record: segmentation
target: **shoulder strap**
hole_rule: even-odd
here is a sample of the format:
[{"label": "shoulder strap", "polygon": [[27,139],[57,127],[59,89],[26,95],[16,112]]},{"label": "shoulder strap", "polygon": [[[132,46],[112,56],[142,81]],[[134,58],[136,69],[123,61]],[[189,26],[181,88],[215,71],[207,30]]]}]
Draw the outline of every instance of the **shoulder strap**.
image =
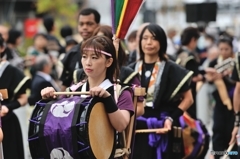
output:
[{"label": "shoulder strap", "polygon": [[[117,148],[115,152],[115,156],[113,157],[117,158],[121,157],[125,155],[127,155],[128,156],[131,152],[132,151],[127,148],[126,138],[128,131],[126,131],[126,128],[121,134],[122,136],[123,144],[122,146],[124,147]],[[123,86],[123,87],[119,84],[117,84],[116,87],[117,98],[119,98],[119,97],[122,93],[125,90],[131,87],[127,86]]]},{"label": "shoulder strap", "polygon": [[187,52],[183,52],[179,54],[176,61],[176,64],[180,65],[184,67],[186,66],[187,62],[194,59],[194,56],[190,55],[189,57],[189,54]]},{"label": "shoulder strap", "polygon": [[77,74],[78,70],[76,68],[73,73],[73,83],[76,84],[78,83]]},{"label": "shoulder strap", "polygon": [[129,82],[139,73],[135,71],[131,73],[123,82],[125,84],[129,83]]}]

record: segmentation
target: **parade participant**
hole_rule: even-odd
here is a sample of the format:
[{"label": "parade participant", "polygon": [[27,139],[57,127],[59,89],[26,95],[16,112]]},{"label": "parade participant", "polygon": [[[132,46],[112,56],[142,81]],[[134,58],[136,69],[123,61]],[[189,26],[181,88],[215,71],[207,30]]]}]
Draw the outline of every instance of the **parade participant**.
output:
[{"label": "parade participant", "polygon": [[[229,145],[236,144],[236,138],[238,138],[240,137],[236,135],[240,135],[239,133],[240,119],[240,97],[239,99],[240,93],[240,53],[237,53],[236,62],[236,64],[233,71],[232,76],[232,78],[235,82],[236,80],[236,86],[234,91],[233,102],[234,113],[235,113],[234,127],[232,131],[232,135],[231,140],[229,143]],[[238,147],[238,155],[240,152],[240,145],[239,140],[237,141]],[[240,155],[237,156],[239,156],[238,159],[240,158]]]},{"label": "parade participant", "polygon": [[[111,124],[115,129],[116,131],[121,132],[125,130],[129,123],[131,115],[134,113],[132,98],[132,92],[128,89],[123,90],[118,99],[117,104],[115,102],[115,96],[117,92],[113,89],[115,88],[114,84],[114,75],[117,69],[117,62],[115,50],[113,43],[110,39],[104,36],[97,36],[89,39],[84,42],[81,47],[82,56],[81,60],[83,67],[83,69],[88,78],[87,78],[86,82],[81,85],[73,90],[73,87],[70,87],[70,91],[90,91],[91,97],[98,97],[103,102]],[[47,87],[41,91],[42,98],[46,98],[57,97],[54,94],[55,90],[51,87]],[[104,88],[102,87],[108,85],[108,88]]]},{"label": "parade participant", "polygon": [[[24,74],[17,68],[10,65],[8,61],[1,60],[0,65],[0,89],[6,89],[7,87],[8,93],[8,99],[3,99],[5,100],[1,101],[2,107],[1,113],[2,119],[2,128],[4,136],[3,143],[3,150],[4,158],[7,159],[23,159],[24,157],[24,152],[21,129],[19,121],[13,110],[18,108],[27,104],[27,99],[26,90],[29,86],[29,78],[24,76]],[[4,47],[3,43],[4,43],[2,36],[0,34],[0,53],[4,52]]]},{"label": "parade participant", "polygon": [[[135,85],[139,86],[140,84],[139,74],[130,68],[125,66],[124,67],[126,60],[126,55],[122,47],[120,42],[119,44],[119,39],[115,39],[117,40],[113,41],[114,44],[117,52],[117,56],[118,66],[120,70],[119,77],[119,82],[123,85],[127,85],[131,86]],[[102,25],[95,29],[93,36],[99,36],[103,35],[111,39],[113,38],[112,30],[111,26],[106,25]],[[75,76],[74,78],[76,82],[75,83],[79,82],[83,79],[86,78],[82,69],[78,69],[74,74]],[[139,116],[143,114],[144,113],[143,102],[143,98],[142,100],[139,96],[138,108],[137,106],[137,111],[136,115]]]},{"label": "parade participant", "polygon": [[[213,150],[216,151],[223,151],[227,149],[228,147],[229,142],[231,138],[231,132],[233,128],[234,118],[234,112],[232,106],[233,94],[235,87],[235,82],[231,80],[229,75],[233,72],[229,69],[223,72],[218,72],[216,67],[216,65],[222,64],[221,63],[225,60],[229,58],[233,58],[233,47],[232,42],[229,38],[225,37],[219,39],[218,46],[220,55],[219,56],[219,57],[211,62],[210,62],[209,66],[210,68],[206,70],[207,74],[205,76],[206,80],[210,82],[215,85],[217,89],[212,93],[216,103],[214,108],[213,121],[214,121],[213,128],[213,135],[212,139],[213,145]],[[214,158],[218,159],[222,157],[219,155],[215,155]],[[231,159],[236,157],[232,156],[229,156]],[[222,124],[222,123],[226,123],[227,124]],[[233,148],[236,149],[236,146]]]},{"label": "parade participant", "polygon": [[[136,71],[138,71],[141,77],[141,86],[146,88],[147,93],[146,98],[145,112],[143,116],[137,118],[137,123],[136,128],[139,129],[166,128],[169,132],[166,134],[157,134],[153,133],[149,134],[136,134],[133,153],[133,159],[144,159],[149,158],[154,159],[158,159],[162,158],[167,159],[177,159],[183,158],[184,153],[182,140],[181,131],[177,131],[178,135],[176,136],[175,126],[180,128],[179,118],[190,106],[193,102],[193,100],[190,88],[190,84],[192,73],[174,63],[166,57],[167,41],[166,35],[163,29],[156,24],[150,24],[145,26],[140,35],[139,45],[140,55],[140,60],[130,65]],[[177,139],[178,143],[174,143]]]},{"label": "parade participant", "polygon": [[[81,58],[81,54],[80,50],[81,46],[82,43],[79,44],[74,46],[66,55],[62,61],[64,69],[63,67],[63,69],[62,74],[60,78],[62,82],[62,90],[64,90],[72,84],[73,80],[73,73],[75,69],[82,68],[82,65],[80,60]],[[100,14],[95,9],[87,8],[85,9],[84,9],[79,13],[78,20],[78,31],[81,36],[83,39],[83,41],[85,41],[92,36],[94,30],[99,26],[100,20]]]},{"label": "parade participant", "polygon": [[200,74],[198,69],[200,60],[199,60],[198,56],[195,52],[196,47],[199,36],[200,36],[198,31],[197,28],[191,27],[185,28],[181,35],[181,42],[182,46],[180,48],[177,52],[177,58],[176,63],[182,66],[188,70],[190,70],[194,72],[192,80],[191,85],[192,94],[194,99],[194,103],[193,104],[187,111],[192,118],[196,119],[196,86],[197,82],[203,80],[203,76]]}]

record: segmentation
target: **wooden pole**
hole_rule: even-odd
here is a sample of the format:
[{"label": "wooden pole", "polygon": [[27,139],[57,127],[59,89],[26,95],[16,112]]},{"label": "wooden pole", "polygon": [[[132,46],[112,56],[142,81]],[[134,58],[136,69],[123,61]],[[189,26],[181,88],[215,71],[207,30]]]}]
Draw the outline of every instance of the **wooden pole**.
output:
[{"label": "wooden pole", "polygon": [[[126,147],[129,151],[130,147],[131,149],[132,137],[134,125],[136,119],[137,105],[137,97],[140,96],[144,96],[146,94],[145,89],[146,88],[137,88],[137,86],[134,90],[134,108],[135,112],[133,116],[131,117],[130,122],[128,128],[129,129],[125,131],[127,132],[126,135]],[[128,155],[124,155],[124,159],[128,159],[129,157]]]}]

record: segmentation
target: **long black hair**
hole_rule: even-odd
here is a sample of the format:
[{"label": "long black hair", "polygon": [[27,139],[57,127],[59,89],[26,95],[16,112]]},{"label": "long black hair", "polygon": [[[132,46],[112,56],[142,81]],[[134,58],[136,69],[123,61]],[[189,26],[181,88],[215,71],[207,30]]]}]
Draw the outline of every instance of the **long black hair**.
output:
[{"label": "long black hair", "polygon": [[0,34],[0,46],[1,48],[4,47],[4,40],[1,33]]},{"label": "long black hair", "polygon": [[140,55],[140,59],[144,61],[144,53],[142,49],[142,47],[141,40],[142,42],[144,32],[147,30],[154,36],[155,40],[157,40],[159,42],[160,46],[160,48],[158,52],[158,55],[161,60],[167,61],[168,59],[166,55],[167,45],[167,37],[165,32],[159,25],[155,24],[150,24],[146,26],[145,26],[142,31],[140,35],[139,45]]}]

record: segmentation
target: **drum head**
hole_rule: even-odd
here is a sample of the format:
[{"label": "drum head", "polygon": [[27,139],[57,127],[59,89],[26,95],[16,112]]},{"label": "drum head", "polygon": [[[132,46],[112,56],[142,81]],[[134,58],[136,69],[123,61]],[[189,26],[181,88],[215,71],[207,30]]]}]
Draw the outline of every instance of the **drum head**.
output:
[{"label": "drum head", "polygon": [[92,109],[89,119],[88,131],[89,133],[89,139],[91,147],[92,150],[96,158],[101,159],[107,159],[111,157],[115,152],[113,151],[115,146],[115,131],[111,124],[109,120],[108,115],[105,110],[103,103],[97,102]]}]

